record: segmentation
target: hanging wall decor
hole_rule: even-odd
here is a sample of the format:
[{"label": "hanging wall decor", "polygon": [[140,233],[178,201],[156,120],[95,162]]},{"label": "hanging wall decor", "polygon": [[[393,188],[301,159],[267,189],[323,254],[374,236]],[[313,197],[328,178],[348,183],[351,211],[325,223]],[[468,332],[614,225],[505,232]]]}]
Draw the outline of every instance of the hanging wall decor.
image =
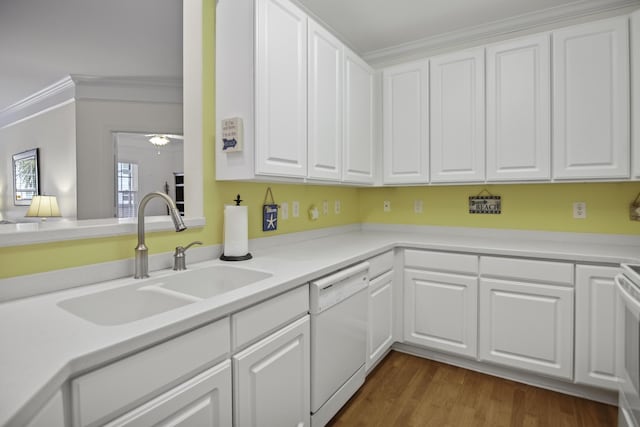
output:
[{"label": "hanging wall decor", "polygon": [[269,186],[266,191],[265,198],[263,204],[263,231],[273,231],[277,230],[278,205],[275,203],[271,188]]},{"label": "hanging wall decor", "polygon": [[[485,189],[475,196],[469,196],[469,214],[501,214],[501,196],[495,196],[493,195]],[[484,192],[488,195],[483,195]]]}]

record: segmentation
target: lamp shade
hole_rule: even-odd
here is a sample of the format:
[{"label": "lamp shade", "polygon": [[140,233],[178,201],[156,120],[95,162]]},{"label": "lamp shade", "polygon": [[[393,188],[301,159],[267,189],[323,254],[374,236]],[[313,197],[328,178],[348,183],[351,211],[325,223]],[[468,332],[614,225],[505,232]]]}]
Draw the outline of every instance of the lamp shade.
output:
[{"label": "lamp shade", "polygon": [[28,217],[40,217],[44,218],[49,217],[60,217],[61,215],[58,205],[57,200],[55,196],[34,196],[32,200],[31,204],[25,216]]}]

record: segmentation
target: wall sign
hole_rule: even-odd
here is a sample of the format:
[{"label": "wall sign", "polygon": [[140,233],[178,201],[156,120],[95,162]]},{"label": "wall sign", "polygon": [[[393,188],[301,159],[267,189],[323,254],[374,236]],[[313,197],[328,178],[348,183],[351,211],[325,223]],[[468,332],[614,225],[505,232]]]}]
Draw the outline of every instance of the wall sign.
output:
[{"label": "wall sign", "polygon": [[501,214],[501,196],[495,196],[491,195],[487,196],[481,196],[479,195],[475,196],[469,196],[469,214]]},{"label": "wall sign", "polygon": [[263,205],[263,231],[273,231],[277,230],[277,225],[278,205],[275,203],[272,192],[269,186],[266,191],[265,198]]}]

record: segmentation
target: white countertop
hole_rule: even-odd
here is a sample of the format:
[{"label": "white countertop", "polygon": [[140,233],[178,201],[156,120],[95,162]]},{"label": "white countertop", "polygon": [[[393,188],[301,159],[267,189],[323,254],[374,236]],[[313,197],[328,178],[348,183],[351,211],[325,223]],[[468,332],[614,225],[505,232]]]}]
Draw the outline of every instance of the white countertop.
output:
[{"label": "white countertop", "polygon": [[[0,304],[0,425],[24,423],[70,378],[131,353],[219,318],[344,267],[395,247],[405,247],[495,255],[530,257],[578,262],[616,264],[640,262],[640,237],[588,235],[583,234],[461,229],[439,229],[431,227],[393,226],[365,227],[361,230],[332,236],[282,244],[282,236],[275,246],[254,250],[252,260],[229,264],[218,260],[189,265],[191,270],[218,264],[223,264],[269,271],[274,276],[239,289],[127,324],[114,326],[99,326],[79,318],[58,307],[58,301],[131,283],[129,278],[32,297]],[[151,273],[154,278],[178,272],[163,271]]]}]

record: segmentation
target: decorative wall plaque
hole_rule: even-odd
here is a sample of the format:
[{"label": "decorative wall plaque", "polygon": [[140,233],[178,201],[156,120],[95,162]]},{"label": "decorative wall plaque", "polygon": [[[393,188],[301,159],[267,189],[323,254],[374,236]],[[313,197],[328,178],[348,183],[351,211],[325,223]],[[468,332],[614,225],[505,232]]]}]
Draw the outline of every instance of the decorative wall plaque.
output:
[{"label": "decorative wall plaque", "polygon": [[479,195],[475,196],[469,196],[469,214],[501,214],[501,196],[492,196],[494,195],[482,196]]}]

